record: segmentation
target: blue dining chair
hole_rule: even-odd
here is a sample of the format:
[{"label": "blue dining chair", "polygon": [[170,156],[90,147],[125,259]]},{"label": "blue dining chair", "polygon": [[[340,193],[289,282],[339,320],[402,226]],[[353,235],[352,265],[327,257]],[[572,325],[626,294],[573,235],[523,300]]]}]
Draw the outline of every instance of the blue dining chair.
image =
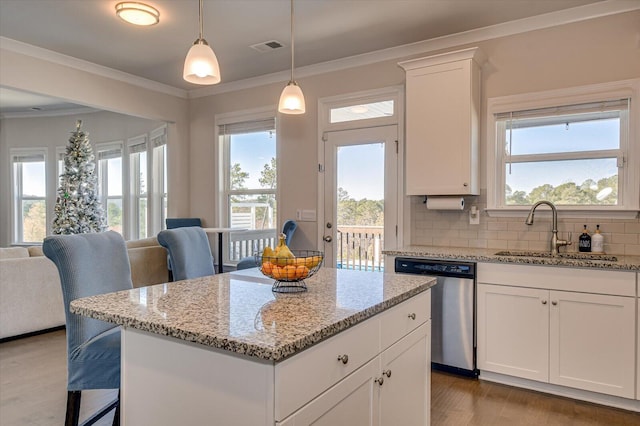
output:
[{"label": "blue dining chair", "polygon": [[[120,389],[120,328],[113,324],[70,313],[69,306],[71,301],[80,298],[133,288],[129,260],[125,241],[121,235],[113,231],[100,233],[69,235],[58,235],[46,237],[43,243],[43,252],[56,266],[59,273],[63,297],[66,321],[68,378],[67,385],[68,390],[65,425],[78,425],[82,391],[92,389]],[[119,425],[120,397],[118,392],[118,397],[82,424],[91,424],[115,408],[114,425]]]},{"label": "blue dining chair", "polygon": [[[288,247],[290,242],[297,227],[297,223],[293,220],[288,220],[284,223],[282,231],[285,235],[285,242]],[[257,267],[258,265],[255,259],[255,255],[242,258],[236,265],[237,270],[249,269],[250,268]]]},{"label": "blue dining chair", "polygon": [[196,226],[163,230],[157,234],[158,243],[167,249],[172,269],[173,279],[178,280],[196,278],[205,276],[214,275],[214,263],[208,238],[203,228]]},{"label": "blue dining chair", "polygon": [[201,218],[167,218],[165,221],[166,225],[166,229],[173,229],[182,227],[186,227],[197,226],[201,227]]}]

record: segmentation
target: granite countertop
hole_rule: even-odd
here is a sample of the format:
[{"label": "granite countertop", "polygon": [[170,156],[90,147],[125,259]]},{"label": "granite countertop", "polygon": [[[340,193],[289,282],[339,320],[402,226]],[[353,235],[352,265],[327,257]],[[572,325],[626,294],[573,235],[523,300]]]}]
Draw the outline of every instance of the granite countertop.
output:
[{"label": "granite countertop", "polygon": [[71,302],[71,312],[131,328],[168,336],[273,362],[282,360],[426,290],[435,284],[435,277],[321,268],[316,275],[305,280],[308,291],[300,293],[273,293],[272,286],[273,280],[265,277],[256,269],[252,269],[169,283],[78,299]]},{"label": "granite countertop", "polygon": [[[435,259],[461,260],[487,262],[574,267],[581,268],[594,268],[612,270],[625,270],[640,271],[640,256],[606,255],[583,253],[561,253],[555,257],[547,253],[512,250],[488,249],[456,247],[439,247],[414,245],[394,249],[384,250],[382,254],[396,256],[421,257]],[[512,254],[495,254],[501,252],[507,252]]]}]

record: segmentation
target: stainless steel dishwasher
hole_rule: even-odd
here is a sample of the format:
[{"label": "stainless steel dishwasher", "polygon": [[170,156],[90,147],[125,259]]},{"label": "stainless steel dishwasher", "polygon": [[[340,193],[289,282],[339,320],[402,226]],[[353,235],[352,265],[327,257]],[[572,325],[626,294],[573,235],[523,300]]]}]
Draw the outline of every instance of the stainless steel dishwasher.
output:
[{"label": "stainless steel dishwasher", "polygon": [[475,304],[476,294],[475,263],[426,259],[397,257],[395,261],[395,272],[403,273],[433,275],[437,277],[437,283],[431,290],[432,336],[432,368],[472,377],[478,377],[478,371],[476,361],[476,323]]}]

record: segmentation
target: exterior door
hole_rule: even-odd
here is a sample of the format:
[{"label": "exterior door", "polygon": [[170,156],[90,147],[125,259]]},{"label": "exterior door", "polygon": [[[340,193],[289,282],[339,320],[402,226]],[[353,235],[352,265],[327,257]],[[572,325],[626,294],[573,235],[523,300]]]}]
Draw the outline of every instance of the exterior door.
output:
[{"label": "exterior door", "polygon": [[397,235],[397,200],[398,166],[397,125],[327,132],[324,141],[324,218],[322,238],[325,255],[325,266],[343,268],[381,271],[384,267],[384,257],[381,253],[385,245],[391,247],[395,246]]}]

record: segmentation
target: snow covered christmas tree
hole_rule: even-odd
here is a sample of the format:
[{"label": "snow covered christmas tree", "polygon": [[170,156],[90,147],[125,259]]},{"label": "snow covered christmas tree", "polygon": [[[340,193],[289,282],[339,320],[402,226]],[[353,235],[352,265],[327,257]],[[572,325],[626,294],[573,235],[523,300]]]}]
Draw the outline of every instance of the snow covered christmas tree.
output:
[{"label": "snow covered christmas tree", "polygon": [[53,223],[53,234],[71,234],[92,233],[106,231],[108,227],[105,213],[98,198],[97,189],[97,179],[94,153],[89,141],[88,134],[81,130],[82,121],[78,119],[76,128],[69,140],[64,159],[65,168],[60,180],[54,212],[55,216]]}]

